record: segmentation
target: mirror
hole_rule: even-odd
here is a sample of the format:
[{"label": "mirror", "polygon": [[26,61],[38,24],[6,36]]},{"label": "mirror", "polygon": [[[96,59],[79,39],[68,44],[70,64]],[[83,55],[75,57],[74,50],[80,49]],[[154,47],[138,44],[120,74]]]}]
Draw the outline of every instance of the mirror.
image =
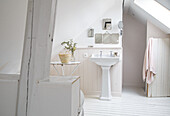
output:
[{"label": "mirror", "polygon": [[103,34],[103,44],[118,44],[119,42],[119,34]]},{"label": "mirror", "polygon": [[96,33],[95,36],[95,43],[98,44],[102,44],[103,43],[102,40],[102,34],[98,33]]},{"label": "mirror", "polygon": [[112,29],[111,20],[112,19],[103,19],[103,27],[102,25],[103,29],[104,30],[111,30]]},{"label": "mirror", "polygon": [[92,28],[91,27],[88,31],[88,37],[93,37],[94,35],[94,29]]},{"label": "mirror", "polygon": [[95,36],[95,44],[118,44],[119,42],[119,34],[118,33],[114,33],[110,34],[108,33],[103,34],[99,33],[96,33]]}]

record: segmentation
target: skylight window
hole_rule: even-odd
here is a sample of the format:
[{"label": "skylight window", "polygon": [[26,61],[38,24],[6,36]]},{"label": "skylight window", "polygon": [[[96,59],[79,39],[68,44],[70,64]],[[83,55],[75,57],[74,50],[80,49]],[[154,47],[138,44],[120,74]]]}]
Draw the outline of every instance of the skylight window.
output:
[{"label": "skylight window", "polygon": [[135,0],[134,3],[143,9],[148,13],[158,20],[162,23],[169,28],[170,28],[170,11],[166,8],[161,5],[154,0]]}]

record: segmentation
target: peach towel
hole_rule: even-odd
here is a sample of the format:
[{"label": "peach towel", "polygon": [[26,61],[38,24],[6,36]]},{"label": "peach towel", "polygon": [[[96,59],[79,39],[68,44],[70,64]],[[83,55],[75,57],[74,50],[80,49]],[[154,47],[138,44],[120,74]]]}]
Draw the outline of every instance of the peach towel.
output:
[{"label": "peach towel", "polygon": [[149,39],[145,53],[144,61],[143,68],[143,81],[146,81],[146,83],[151,84],[153,82],[154,78],[154,77],[156,74],[156,72],[154,63],[154,59],[155,55],[154,57],[153,46],[153,38],[149,38]]}]

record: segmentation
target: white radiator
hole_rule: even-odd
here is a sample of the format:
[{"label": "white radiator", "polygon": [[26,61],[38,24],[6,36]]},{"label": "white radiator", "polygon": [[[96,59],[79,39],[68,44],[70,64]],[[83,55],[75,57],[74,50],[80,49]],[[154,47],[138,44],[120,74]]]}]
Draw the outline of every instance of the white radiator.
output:
[{"label": "white radiator", "polygon": [[170,39],[168,38],[164,39],[158,38],[154,38],[153,43],[154,52],[155,58],[155,64],[157,73],[155,77],[155,79],[152,84],[148,85],[147,92],[147,96],[150,97],[159,97],[170,96]]}]

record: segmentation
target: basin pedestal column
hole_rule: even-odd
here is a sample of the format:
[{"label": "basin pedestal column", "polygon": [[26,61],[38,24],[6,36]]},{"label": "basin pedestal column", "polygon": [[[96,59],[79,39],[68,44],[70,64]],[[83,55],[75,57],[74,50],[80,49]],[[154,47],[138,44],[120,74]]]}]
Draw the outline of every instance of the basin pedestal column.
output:
[{"label": "basin pedestal column", "polygon": [[110,66],[101,66],[102,70],[102,89],[100,99],[103,100],[111,100],[112,96],[111,95],[111,91],[110,76]]}]

